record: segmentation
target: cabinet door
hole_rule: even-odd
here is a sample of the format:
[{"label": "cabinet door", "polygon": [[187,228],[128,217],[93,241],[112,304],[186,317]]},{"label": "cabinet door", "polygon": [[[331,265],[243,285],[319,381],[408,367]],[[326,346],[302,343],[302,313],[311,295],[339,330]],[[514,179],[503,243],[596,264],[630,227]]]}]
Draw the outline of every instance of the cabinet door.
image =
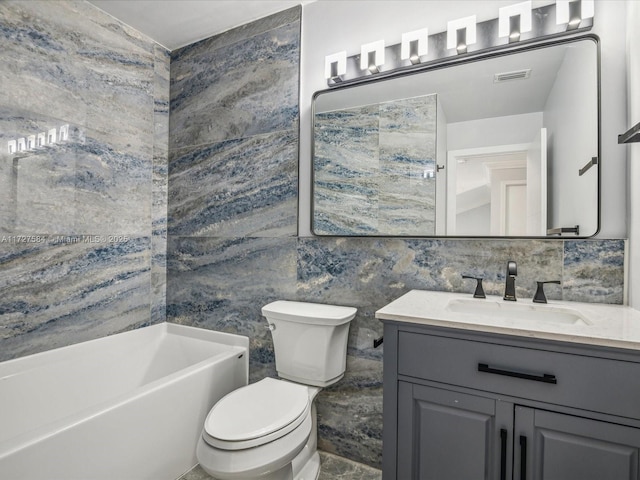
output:
[{"label": "cabinet door", "polygon": [[398,383],[398,411],[397,478],[405,480],[484,480],[505,478],[511,467],[511,441],[510,437],[513,406],[488,398],[403,382]]},{"label": "cabinet door", "polygon": [[514,480],[639,480],[640,429],[568,415],[517,406],[515,417],[515,439]]}]

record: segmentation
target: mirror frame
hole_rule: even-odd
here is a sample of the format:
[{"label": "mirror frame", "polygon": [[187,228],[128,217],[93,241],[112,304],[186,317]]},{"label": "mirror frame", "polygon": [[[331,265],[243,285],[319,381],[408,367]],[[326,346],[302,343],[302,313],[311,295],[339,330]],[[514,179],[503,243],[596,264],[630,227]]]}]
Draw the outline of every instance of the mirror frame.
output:
[{"label": "mirror frame", "polygon": [[[417,65],[406,71],[398,70],[373,76],[368,76],[342,84],[338,83],[327,89],[317,91],[312,95],[311,114],[311,193],[310,230],[314,236],[332,238],[422,238],[445,239],[449,238],[460,239],[517,239],[562,240],[587,239],[597,236],[601,228],[602,191],[601,186],[602,182],[601,99],[601,48],[600,39],[597,35],[590,33],[567,37],[561,34],[551,36],[544,40],[534,40],[490,48],[477,52],[464,54],[454,57],[447,57],[421,65]],[[590,40],[594,42],[596,49],[597,136],[597,155],[598,161],[596,165],[598,175],[596,192],[597,196],[597,226],[594,234],[587,236],[580,235],[570,236],[565,235],[527,236],[494,236],[472,235],[397,235],[381,234],[359,235],[317,234],[314,228],[315,189],[315,126],[316,104],[317,97],[332,91],[350,89],[361,85],[403,77],[499,57],[517,53],[541,49],[552,46],[572,43],[584,40]]]}]

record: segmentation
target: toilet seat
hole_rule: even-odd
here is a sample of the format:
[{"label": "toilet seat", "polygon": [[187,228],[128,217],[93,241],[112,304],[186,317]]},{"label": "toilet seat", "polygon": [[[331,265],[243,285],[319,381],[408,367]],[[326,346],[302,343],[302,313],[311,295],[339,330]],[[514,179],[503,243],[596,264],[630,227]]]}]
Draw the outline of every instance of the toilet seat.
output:
[{"label": "toilet seat", "polygon": [[221,399],[212,409],[207,416],[203,432],[203,439],[211,446],[225,450],[241,450],[266,444],[282,437],[299,427],[310,414],[311,404],[307,387],[271,378],[266,378],[260,381],[233,391]]}]

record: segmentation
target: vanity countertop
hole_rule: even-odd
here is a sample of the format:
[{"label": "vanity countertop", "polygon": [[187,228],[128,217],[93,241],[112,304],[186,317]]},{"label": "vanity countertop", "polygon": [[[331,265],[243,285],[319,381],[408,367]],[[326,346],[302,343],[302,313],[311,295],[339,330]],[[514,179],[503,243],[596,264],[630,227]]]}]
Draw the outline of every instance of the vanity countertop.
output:
[{"label": "vanity countertop", "polygon": [[529,299],[508,302],[497,296],[489,296],[485,299],[475,299],[471,294],[412,290],[374,313],[377,319],[387,321],[444,327],[483,332],[512,335],[530,338],[562,341],[590,345],[640,350],[640,311],[627,306],[550,300],[548,304],[535,304]]}]

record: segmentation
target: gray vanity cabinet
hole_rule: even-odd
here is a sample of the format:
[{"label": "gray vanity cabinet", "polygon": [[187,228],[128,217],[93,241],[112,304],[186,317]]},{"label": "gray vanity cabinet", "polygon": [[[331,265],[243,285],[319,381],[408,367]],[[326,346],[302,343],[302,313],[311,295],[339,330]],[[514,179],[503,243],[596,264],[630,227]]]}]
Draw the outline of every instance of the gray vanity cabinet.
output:
[{"label": "gray vanity cabinet", "polygon": [[525,407],[517,406],[515,412],[515,472],[514,479],[570,480],[639,479],[639,470],[640,429],[608,422],[596,421],[591,419]]},{"label": "gray vanity cabinet", "polygon": [[640,355],[632,351],[593,347],[390,321],[385,321],[383,463],[383,480],[640,480]]},{"label": "gray vanity cabinet", "polygon": [[[506,436],[513,418],[507,406],[491,398],[405,382],[398,382],[398,453],[397,479],[473,479],[500,478],[498,472],[501,467],[506,471],[507,441]],[[499,458],[504,458],[505,465],[498,464]],[[496,436],[496,432],[502,432],[502,437]],[[504,457],[499,456],[504,450]]]}]

